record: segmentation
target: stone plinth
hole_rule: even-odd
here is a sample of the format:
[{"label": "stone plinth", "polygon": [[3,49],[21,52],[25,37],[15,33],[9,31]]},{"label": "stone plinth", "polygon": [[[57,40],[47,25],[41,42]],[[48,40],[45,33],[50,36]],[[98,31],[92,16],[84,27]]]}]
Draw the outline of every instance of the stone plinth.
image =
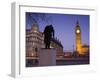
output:
[{"label": "stone plinth", "polygon": [[56,65],[56,50],[54,49],[47,49],[41,48],[39,51],[39,66],[52,66]]}]

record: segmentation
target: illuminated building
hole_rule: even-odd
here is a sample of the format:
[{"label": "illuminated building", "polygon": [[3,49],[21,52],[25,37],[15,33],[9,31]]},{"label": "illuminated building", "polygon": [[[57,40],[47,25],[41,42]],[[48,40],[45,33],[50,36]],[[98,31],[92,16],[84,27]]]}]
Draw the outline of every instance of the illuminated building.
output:
[{"label": "illuminated building", "polygon": [[76,37],[76,50],[79,56],[80,55],[86,55],[84,54],[89,53],[89,46],[87,45],[82,45],[81,38],[81,30],[78,20],[77,22],[75,31]]},{"label": "illuminated building", "polygon": [[89,53],[89,45],[82,45],[82,53],[87,54]]},{"label": "illuminated building", "polygon": [[75,33],[76,35],[76,51],[80,54],[82,54],[82,52],[81,45],[82,47],[81,38],[81,31],[80,26],[78,21],[77,21]]},{"label": "illuminated building", "polygon": [[40,48],[44,46],[43,36],[41,32],[39,30],[39,26],[37,24],[33,24],[31,29],[27,29],[26,32],[26,56],[35,56],[33,57],[37,56],[37,53]]}]

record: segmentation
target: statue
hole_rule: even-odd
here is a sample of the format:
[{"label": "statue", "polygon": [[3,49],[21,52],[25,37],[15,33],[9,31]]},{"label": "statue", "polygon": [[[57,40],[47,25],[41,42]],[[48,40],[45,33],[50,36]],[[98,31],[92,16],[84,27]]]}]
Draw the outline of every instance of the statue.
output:
[{"label": "statue", "polygon": [[54,30],[52,25],[47,25],[44,30],[44,41],[45,47],[46,49],[50,49],[50,47],[51,39],[54,38]]}]

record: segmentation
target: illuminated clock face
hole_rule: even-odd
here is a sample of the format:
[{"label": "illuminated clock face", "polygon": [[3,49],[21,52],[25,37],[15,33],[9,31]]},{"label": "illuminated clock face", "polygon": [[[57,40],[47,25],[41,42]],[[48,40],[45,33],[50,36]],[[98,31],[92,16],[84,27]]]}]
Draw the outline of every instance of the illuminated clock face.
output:
[{"label": "illuminated clock face", "polygon": [[76,33],[80,33],[80,30],[77,30]]}]

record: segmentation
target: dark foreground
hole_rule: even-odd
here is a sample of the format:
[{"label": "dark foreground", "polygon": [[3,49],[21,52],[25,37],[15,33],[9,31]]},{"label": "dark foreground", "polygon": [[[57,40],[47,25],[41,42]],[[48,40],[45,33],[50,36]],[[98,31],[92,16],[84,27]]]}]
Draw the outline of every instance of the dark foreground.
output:
[{"label": "dark foreground", "polygon": [[[68,58],[58,59],[56,60],[56,64],[57,66],[64,65],[78,65],[85,64],[89,64],[89,58],[87,57],[83,58],[77,57],[79,58]],[[38,64],[38,59],[27,59],[26,62],[26,67],[39,67]]]}]

